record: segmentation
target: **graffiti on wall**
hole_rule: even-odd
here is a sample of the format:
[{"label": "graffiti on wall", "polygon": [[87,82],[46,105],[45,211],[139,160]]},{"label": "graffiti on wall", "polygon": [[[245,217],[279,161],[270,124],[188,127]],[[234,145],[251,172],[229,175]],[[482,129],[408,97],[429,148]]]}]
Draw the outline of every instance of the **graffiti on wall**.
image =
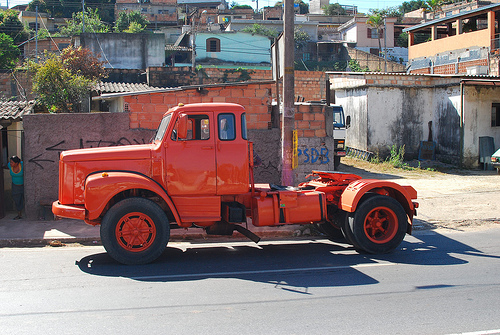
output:
[{"label": "graffiti on wall", "polygon": [[[56,161],[52,159],[48,159],[47,153],[54,152],[52,151],[58,152],[58,157],[61,152],[67,150],[76,149],[78,148],[70,147],[68,146],[65,140],[63,140],[55,144],[45,148],[42,153],[39,154],[28,160],[29,163],[34,163],[38,168],[44,169],[44,164],[49,163],[55,163]],[[125,137],[122,137],[116,141],[92,140],[87,140],[85,141],[82,139],[79,140],[79,149],[90,148],[104,147],[117,146],[129,145],[134,144],[144,144],[148,143],[143,139],[141,140],[133,139],[131,140]]]},{"label": "graffiti on wall", "polygon": [[327,164],[331,161],[328,156],[330,151],[326,147],[316,148],[312,148],[306,148],[298,149],[298,155],[299,159],[304,159],[298,162],[308,164]]}]

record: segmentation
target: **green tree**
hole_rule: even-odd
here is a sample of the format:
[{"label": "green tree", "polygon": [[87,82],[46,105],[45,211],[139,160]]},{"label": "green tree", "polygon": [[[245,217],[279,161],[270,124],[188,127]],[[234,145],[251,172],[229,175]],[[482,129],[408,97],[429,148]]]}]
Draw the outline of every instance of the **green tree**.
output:
[{"label": "green tree", "polygon": [[409,39],[408,33],[404,32],[398,36],[398,37],[396,42],[399,47],[408,47],[408,37]]},{"label": "green tree", "polygon": [[403,15],[406,13],[411,12],[415,10],[417,10],[421,8],[424,8],[425,4],[425,1],[423,0],[412,0],[408,2],[403,2],[399,7],[399,12]]},{"label": "green tree", "polygon": [[14,68],[18,59],[20,53],[18,48],[14,44],[13,39],[8,35],[4,33],[0,33],[0,69],[10,69]]},{"label": "green tree", "polygon": [[236,3],[235,2],[233,6],[231,6],[231,9],[250,9],[254,10],[252,9],[254,8],[249,5],[240,5]]},{"label": "green tree", "polygon": [[265,36],[272,38],[274,38],[278,36],[278,34],[276,30],[272,28],[267,28],[262,25],[256,23],[251,26],[248,26],[240,31],[258,35]]},{"label": "green tree", "polygon": [[388,8],[380,9],[370,9],[370,13],[371,15],[378,14],[382,16],[383,17],[393,17],[398,19],[398,22],[401,22],[402,18],[403,18],[404,14],[399,11],[398,7],[386,7]]},{"label": "green tree", "polygon": [[141,33],[145,31],[146,27],[146,26],[136,22],[131,22],[128,28],[123,32],[128,33]]},{"label": "green tree", "polygon": [[9,35],[13,40],[16,45],[21,43],[28,39],[29,34],[21,22],[18,17],[18,12],[14,10],[0,10],[0,32]]},{"label": "green tree", "polygon": [[114,28],[115,32],[140,32],[145,31],[147,24],[151,23],[138,11],[134,11],[129,13],[124,12],[120,12],[119,16],[116,21]]},{"label": "green tree", "polygon": [[[72,36],[82,34],[84,25],[85,23],[85,32],[100,33],[104,33],[109,32],[109,28],[107,24],[101,21],[98,9],[87,8],[85,12],[85,16],[80,12],[73,14],[72,19],[68,20],[68,24],[67,27],[62,27],[60,30],[60,34],[64,36]],[[83,18],[84,16],[84,24],[83,22]]]},{"label": "green tree", "polygon": [[330,4],[322,8],[325,15],[329,16],[346,15],[346,10],[338,3],[333,3],[335,4]]},{"label": "green tree", "polygon": [[425,2],[425,6],[423,7],[425,10],[434,14],[441,11],[442,9],[443,1],[441,0],[426,0]]},{"label": "green tree", "polygon": [[379,48],[379,54],[382,50],[381,45],[381,38],[382,28],[384,25],[384,17],[379,13],[377,12],[370,15],[366,23],[377,30],[377,36]]},{"label": "green tree", "polygon": [[75,49],[72,48],[68,49],[64,49],[61,56],[51,53],[45,53],[45,61],[39,63],[29,62],[29,71],[34,72],[33,81],[33,91],[38,94],[40,100],[51,112],[81,112],[81,102],[88,96],[92,86],[96,80],[102,77],[103,70],[102,65],[89,51],[81,48]]},{"label": "green tree", "polygon": [[303,49],[311,39],[311,38],[305,31],[301,30],[302,26],[297,26],[299,27],[294,27],[294,37],[295,47],[298,51],[299,50]]}]

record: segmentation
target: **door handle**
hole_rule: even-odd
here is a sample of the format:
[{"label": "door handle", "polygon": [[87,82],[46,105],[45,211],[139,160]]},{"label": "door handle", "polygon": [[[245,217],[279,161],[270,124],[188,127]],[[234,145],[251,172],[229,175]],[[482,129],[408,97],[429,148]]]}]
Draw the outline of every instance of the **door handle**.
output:
[{"label": "door handle", "polygon": [[213,146],[204,146],[200,149],[205,150],[212,150],[213,148]]}]

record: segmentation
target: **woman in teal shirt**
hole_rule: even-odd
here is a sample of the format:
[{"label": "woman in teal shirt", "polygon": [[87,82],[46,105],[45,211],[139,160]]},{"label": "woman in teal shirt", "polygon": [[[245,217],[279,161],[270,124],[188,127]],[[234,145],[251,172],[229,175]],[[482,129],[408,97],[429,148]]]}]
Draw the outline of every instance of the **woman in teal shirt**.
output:
[{"label": "woman in teal shirt", "polygon": [[22,210],[24,206],[24,190],[23,163],[18,156],[12,156],[9,161],[8,166],[12,180],[12,195],[18,215],[13,220],[22,219]]}]

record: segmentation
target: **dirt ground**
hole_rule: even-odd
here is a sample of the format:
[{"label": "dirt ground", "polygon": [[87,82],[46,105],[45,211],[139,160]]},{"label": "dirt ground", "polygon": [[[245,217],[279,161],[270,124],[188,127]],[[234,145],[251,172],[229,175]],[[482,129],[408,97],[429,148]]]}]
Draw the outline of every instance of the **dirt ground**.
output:
[{"label": "dirt ground", "polygon": [[422,162],[421,164],[424,168],[409,170],[394,168],[386,164],[374,164],[354,158],[346,157],[342,161],[338,171],[353,173],[366,178],[387,179],[403,185],[411,185],[417,190],[419,207],[414,222],[414,229],[446,229],[460,231],[472,229],[485,229],[495,226],[500,227],[500,175],[494,170],[487,171],[479,170],[464,170],[451,167],[441,166],[427,169],[424,166],[434,166],[433,162]]}]

